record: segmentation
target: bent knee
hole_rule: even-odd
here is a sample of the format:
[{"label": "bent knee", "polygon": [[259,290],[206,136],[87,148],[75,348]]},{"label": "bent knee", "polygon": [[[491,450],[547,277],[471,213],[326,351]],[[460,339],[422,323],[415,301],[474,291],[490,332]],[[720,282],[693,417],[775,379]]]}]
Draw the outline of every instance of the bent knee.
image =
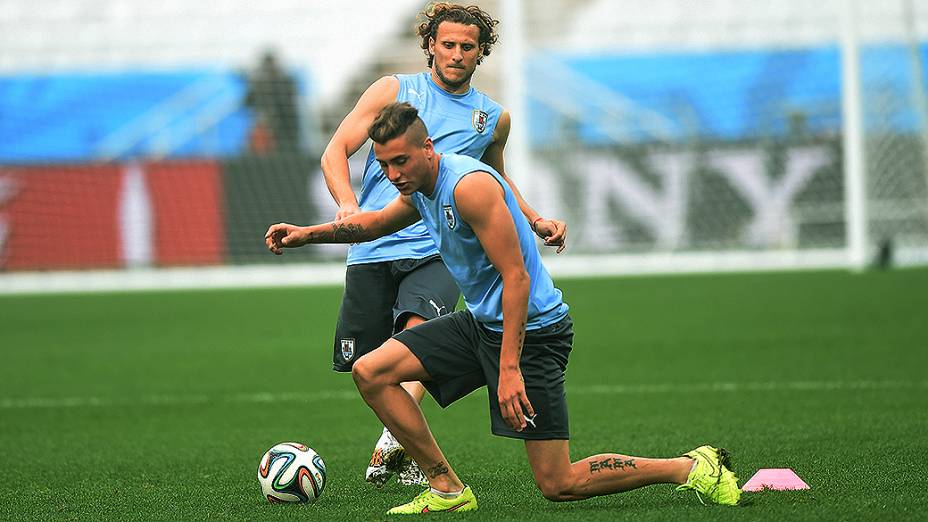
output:
[{"label": "bent knee", "polygon": [[379,373],[376,367],[370,359],[365,355],[360,358],[353,363],[351,370],[352,377],[358,388],[362,390],[374,384]]},{"label": "bent knee", "polygon": [[573,492],[572,484],[566,480],[550,477],[543,480],[536,480],[536,485],[544,497],[548,500],[556,502],[575,500],[577,497]]},{"label": "bent knee", "polygon": [[353,363],[351,372],[354,380],[359,389],[369,388],[379,385],[390,384],[390,374],[388,370],[379,363],[377,358],[371,356],[371,354],[366,354]]}]

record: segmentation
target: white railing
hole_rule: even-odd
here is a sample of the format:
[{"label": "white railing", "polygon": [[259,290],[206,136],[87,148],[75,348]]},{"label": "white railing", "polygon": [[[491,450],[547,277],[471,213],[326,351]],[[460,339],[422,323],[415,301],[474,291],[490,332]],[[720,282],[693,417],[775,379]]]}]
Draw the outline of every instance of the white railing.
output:
[{"label": "white railing", "polygon": [[[643,107],[612,89],[552,58],[536,52],[527,63],[527,71],[532,85],[531,96],[562,115],[574,120],[594,124],[601,133],[618,143],[640,142],[643,137],[662,142],[676,142],[686,135],[677,123],[660,113]],[[590,114],[595,114],[597,118],[589,119]]]}]

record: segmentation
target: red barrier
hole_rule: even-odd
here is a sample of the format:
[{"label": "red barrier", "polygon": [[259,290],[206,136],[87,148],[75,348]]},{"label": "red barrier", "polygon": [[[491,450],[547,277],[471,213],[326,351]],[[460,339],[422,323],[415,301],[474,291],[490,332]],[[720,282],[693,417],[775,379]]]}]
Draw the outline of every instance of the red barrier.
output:
[{"label": "red barrier", "polygon": [[117,217],[118,196],[122,174],[122,165],[93,165],[19,168],[0,168],[0,180],[5,188],[4,201],[0,201],[0,222],[7,233],[0,239],[0,268],[12,270],[59,269],[91,267],[115,267],[121,264],[119,227]]},{"label": "red barrier", "polygon": [[224,210],[219,164],[211,161],[192,161],[188,162],[153,163],[144,165],[154,219],[154,253],[156,264],[163,265],[220,264],[223,260],[225,247]]},{"label": "red barrier", "polygon": [[0,270],[31,270],[123,267],[127,261],[144,266],[220,264],[225,256],[224,208],[219,164],[212,161],[191,161],[134,165],[105,165],[30,167],[0,167]]}]

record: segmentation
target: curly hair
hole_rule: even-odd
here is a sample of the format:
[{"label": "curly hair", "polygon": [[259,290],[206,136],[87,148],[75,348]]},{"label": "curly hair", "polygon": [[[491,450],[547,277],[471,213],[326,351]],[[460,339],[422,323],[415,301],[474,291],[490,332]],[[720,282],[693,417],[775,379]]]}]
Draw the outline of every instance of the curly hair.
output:
[{"label": "curly hair", "polygon": [[421,39],[420,46],[428,58],[428,67],[432,67],[434,57],[429,51],[429,40],[435,38],[440,24],[444,21],[477,26],[479,30],[478,42],[482,56],[478,57],[477,64],[481,63],[483,56],[488,56],[491,52],[492,47],[499,39],[494,27],[500,22],[475,5],[464,6],[446,2],[430,3],[418,16],[417,34]]}]

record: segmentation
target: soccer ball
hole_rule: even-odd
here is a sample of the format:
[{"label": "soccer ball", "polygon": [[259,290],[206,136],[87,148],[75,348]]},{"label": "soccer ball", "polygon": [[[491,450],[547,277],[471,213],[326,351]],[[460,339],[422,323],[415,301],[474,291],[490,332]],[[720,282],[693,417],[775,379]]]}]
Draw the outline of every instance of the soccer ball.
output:
[{"label": "soccer ball", "polygon": [[282,502],[313,503],[321,495],[326,483],[326,469],[323,460],[314,450],[302,444],[293,442],[286,442],[275,445],[263,455],[258,468],[258,479],[263,493],[269,502],[275,503]]}]

